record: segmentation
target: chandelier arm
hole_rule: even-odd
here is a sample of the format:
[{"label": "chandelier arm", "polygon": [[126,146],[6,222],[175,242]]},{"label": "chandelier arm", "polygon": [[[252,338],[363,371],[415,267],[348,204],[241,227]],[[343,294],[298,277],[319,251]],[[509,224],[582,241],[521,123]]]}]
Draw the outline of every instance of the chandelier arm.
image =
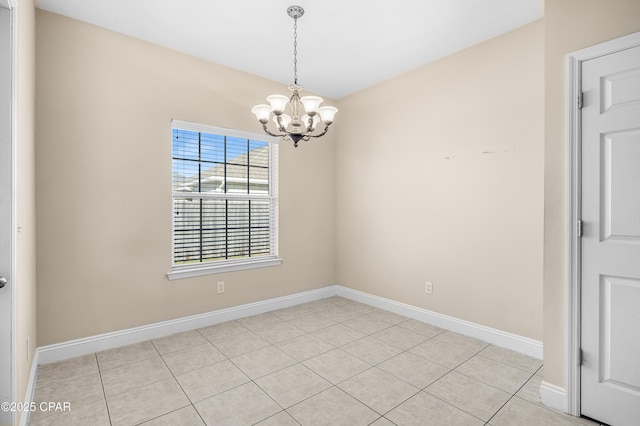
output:
[{"label": "chandelier arm", "polygon": [[319,137],[323,136],[328,132],[330,124],[325,124],[325,126],[322,132],[318,134],[309,134],[308,137],[318,138]]},{"label": "chandelier arm", "polygon": [[307,133],[311,133],[311,132],[315,131],[314,120],[313,116],[311,115],[310,114],[308,121],[307,119],[306,127]]},{"label": "chandelier arm", "polygon": [[277,125],[277,129],[281,132],[286,133],[286,129],[282,121],[282,114],[278,114],[277,116],[276,114]]},{"label": "chandelier arm", "polygon": [[286,133],[278,134],[273,133],[268,129],[267,124],[268,123],[262,123],[263,129],[265,133],[271,136],[276,137],[287,137],[288,135]]}]

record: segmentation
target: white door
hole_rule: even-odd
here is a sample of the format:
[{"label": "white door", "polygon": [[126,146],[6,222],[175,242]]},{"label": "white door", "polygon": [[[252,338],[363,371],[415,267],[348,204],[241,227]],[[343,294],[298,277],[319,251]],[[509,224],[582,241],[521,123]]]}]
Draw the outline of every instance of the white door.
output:
[{"label": "white door", "polygon": [[[11,287],[13,238],[12,227],[12,205],[13,201],[12,180],[13,157],[12,152],[12,98],[11,94],[12,68],[11,42],[12,38],[11,21],[11,11],[3,6],[0,0],[0,171],[0,287],[0,317],[0,404],[13,401],[13,393],[12,354],[13,356],[12,327],[13,320],[12,311],[12,285]],[[0,412],[0,426],[11,424],[12,418],[11,412],[6,410],[6,406]]]},{"label": "white door", "polygon": [[582,85],[583,97],[582,122],[582,213],[583,227],[581,273],[582,280],[581,317],[581,414],[614,426],[640,425],[640,46],[586,61],[582,63]]}]

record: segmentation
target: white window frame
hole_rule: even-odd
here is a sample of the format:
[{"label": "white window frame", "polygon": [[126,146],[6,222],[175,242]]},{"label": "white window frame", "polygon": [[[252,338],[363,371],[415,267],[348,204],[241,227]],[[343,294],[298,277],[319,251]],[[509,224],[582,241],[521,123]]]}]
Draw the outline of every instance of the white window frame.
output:
[{"label": "white window frame", "polygon": [[[260,141],[269,143],[269,199],[273,201],[270,213],[272,230],[271,236],[271,254],[267,256],[252,257],[230,260],[221,260],[185,265],[174,265],[174,249],[175,239],[174,232],[175,226],[173,182],[171,187],[172,194],[171,198],[172,218],[171,245],[171,271],[167,273],[167,278],[171,280],[228,272],[280,265],[283,261],[278,255],[278,146],[278,139],[267,135],[253,133],[178,120],[173,119],[171,129],[177,129]],[[252,196],[237,196],[237,194],[224,194],[222,198],[239,198],[246,199]],[[265,200],[264,196],[259,199]]]}]

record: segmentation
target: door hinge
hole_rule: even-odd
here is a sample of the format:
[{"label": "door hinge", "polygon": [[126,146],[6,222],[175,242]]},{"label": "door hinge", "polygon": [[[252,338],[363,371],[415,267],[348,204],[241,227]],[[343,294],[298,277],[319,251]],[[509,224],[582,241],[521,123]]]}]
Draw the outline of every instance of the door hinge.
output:
[{"label": "door hinge", "polygon": [[578,354],[578,365],[581,366],[582,366],[583,362],[583,353],[582,349],[579,349]]},{"label": "door hinge", "polygon": [[578,109],[582,109],[583,108],[584,96],[584,92],[580,92],[578,95],[577,100],[577,105]]},{"label": "door hinge", "polygon": [[577,223],[577,237],[580,238],[582,237],[583,231],[583,224],[582,220],[578,220]]}]

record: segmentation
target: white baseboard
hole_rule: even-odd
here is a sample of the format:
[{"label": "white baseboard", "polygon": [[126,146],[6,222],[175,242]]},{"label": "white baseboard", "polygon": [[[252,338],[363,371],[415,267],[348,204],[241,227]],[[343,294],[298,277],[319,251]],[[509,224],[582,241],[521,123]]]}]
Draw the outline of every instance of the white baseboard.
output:
[{"label": "white baseboard", "polygon": [[46,346],[38,348],[39,355],[38,359],[40,364],[44,364],[93,353],[117,347],[141,342],[170,335],[175,333],[187,331],[205,327],[227,321],[280,309],[329,297],[337,294],[336,285],[323,288],[224,309],[143,326]]},{"label": "white baseboard", "polygon": [[34,361],[35,365],[49,363],[166,336],[176,333],[205,327],[227,321],[280,309],[337,295],[383,309],[475,338],[540,359],[542,359],[542,343],[538,341],[459,319],[412,306],[338,285],[318,289],[196,315],[70,341],[38,348]]},{"label": "white baseboard", "polygon": [[554,409],[558,410],[562,412],[567,412],[566,395],[565,389],[555,385],[549,383],[542,380],[540,387],[540,395],[542,403],[547,406]]},{"label": "white baseboard", "polygon": [[543,346],[542,342],[517,335],[445,315],[426,310],[402,303],[341,286],[337,286],[337,295],[383,309],[452,331],[482,340],[507,349],[513,350],[538,359],[543,359]]},{"label": "white baseboard", "polygon": [[[25,394],[24,403],[28,406],[31,402],[35,402],[35,388],[37,380],[37,373],[39,362],[39,349],[36,349],[33,356],[27,388]],[[31,412],[27,410],[22,412],[22,415],[19,420],[19,426],[26,426],[29,424],[30,414]]]}]

